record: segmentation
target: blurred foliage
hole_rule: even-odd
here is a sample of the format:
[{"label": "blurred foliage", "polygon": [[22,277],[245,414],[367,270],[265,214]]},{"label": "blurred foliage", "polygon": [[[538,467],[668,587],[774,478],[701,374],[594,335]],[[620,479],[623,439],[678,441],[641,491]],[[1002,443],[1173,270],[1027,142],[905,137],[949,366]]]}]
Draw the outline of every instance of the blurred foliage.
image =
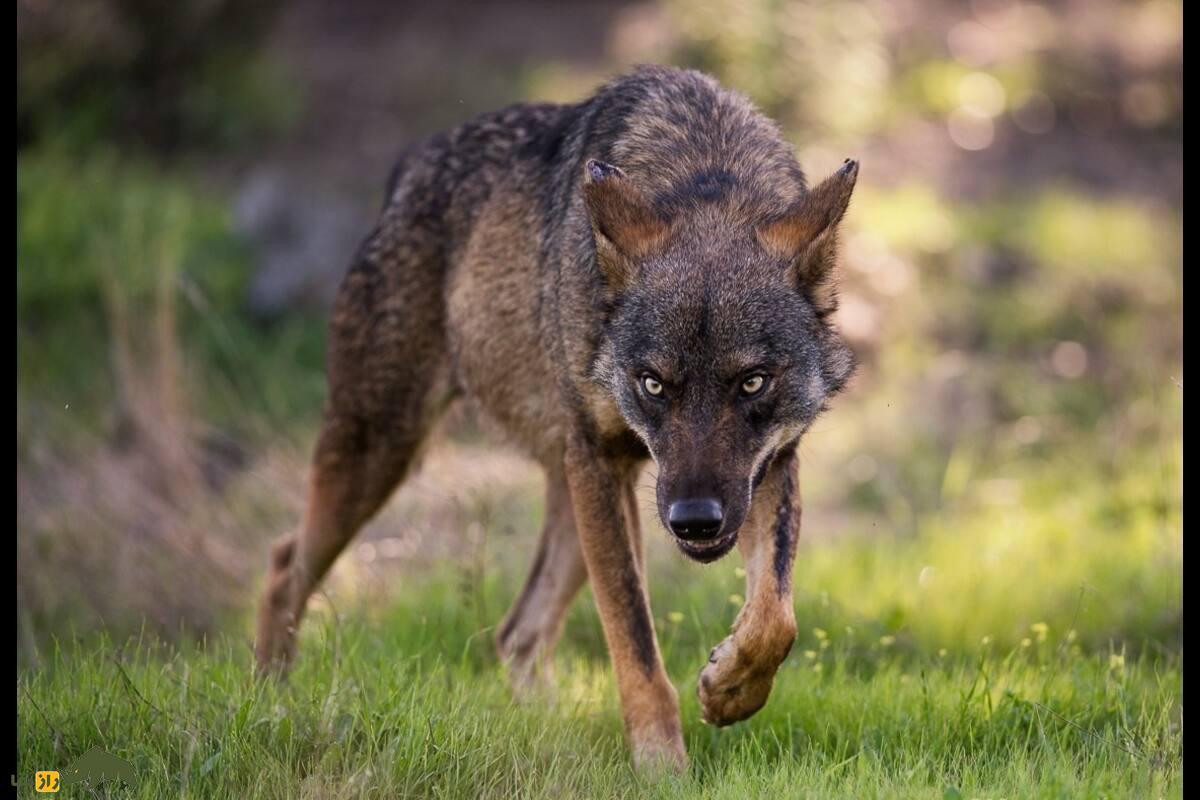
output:
[{"label": "blurred foliage", "polygon": [[27,1],[17,3],[17,148],[49,138],[85,151],[100,142],[113,141],[155,152],[175,152],[199,146],[220,147],[247,144],[255,134],[285,127],[298,111],[297,98],[276,64],[260,48],[280,8],[277,0],[248,3],[202,0],[164,4],[146,0],[91,0],[66,4]]},{"label": "blurred foliage", "polygon": [[255,418],[265,416],[280,425],[299,420],[311,421],[323,398],[323,328],[319,320],[296,313],[265,326],[241,311],[250,274],[249,254],[231,233],[226,208],[185,181],[101,152],[81,162],[56,152],[38,152],[17,160],[17,266],[18,450],[33,436],[45,443],[63,444],[62,436],[90,430],[116,434],[128,409],[128,369],[139,373],[160,368],[164,359],[176,359],[183,364],[182,387],[195,404],[188,411],[207,423],[241,434],[252,432]]},{"label": "blurred foliage", "polygon": [[1117,113],[1140,129],[1179,135],[1182,118],[1181,73],[1179,69],[1182,5],[1175,0],[1128,3],[1097,3],[1085,9],[1011,0],[989,0],[964,4],[939,2],[788,2],[784,0],[668,0],[662,4],[670,34],[656,40],[666,44],[654,55],[708,71],[751,95],[789,131],[806,138],[861,137],[902,126],[909,119],[963,109],[991,119],[1021,108],[1032,99],[1049,98],[1086,127],[1106,124]]},{"label": "blurred foliage", "polygon": [[[920,648],[974,646],[984,635],[1016,648],[1034,623],[1077,632],[1079,644],[1099,651],[1112,639],[1173,648],[1181,629],[1182,498],[1181,3],[1169,1],[1053,5],[1001,0],[959,3],[665,0],[614,10],[605,62],[555,59],[521,65],[522,90],[529,98],[578,99],[607,74],[645,60],[695,66],[746,92],[779,121],[809,174],[818,179],[848,155],[861,156],[864,170],[845,227],[839,323],[863,362],[856,381],[807,437],[802,449],[808,543],[796,572],[805,614]],[[18,5],[18,463],[37,490],[18,512],[22,539],[64,537],[103,542],[126,535],[126,517],[94,521],[80,513],[46,523],[41,513],[61,506],[62,460],[47,468],[41,451],[86,459],[118,442],[140,394],[177,398],[172,411],[195,427],[259,445],[270,461],[275,433],[293,434],[308,446],[323,394],[322,320],[297,312],[266,324],[250,318],[244,302],[255,254],[233,234],[222,191],[196,154],[250,143],[311,113],[262,43],[275,5],[88,3],[73,8],[25,3]],[[265,484],[236,482],[219,497],[242,549],[253,550],[299,513]],[[727,594],[738,591],[724,564],[702,579],[664,559],[655,568],[672,587],[655,606],[724,615]],[[456,517],[440,533],[452,542],[470,525],[528,532],[529,519]],[[306,159],[329,149],[320,124],[309,124]],[[303,459],[289,451],[285,473],[299,486]],[[209,518],[187,505],[171,513],[209,524]],[[435,504],[456,480],[423,490]],[[22,550],[22,569],[46,551]],[[383,175],[369,175],[372,201]]]},{"label": "blurred foliage", "polygon": [[[863,231],[850,242],[850,265],[859,270],[846,281],[853,314],[882,316],[878,334],[864,342],[869,364],[848,413],[862,412],[860,435],[842,417],[836,428],[852,441],[847,448],[910,474],[897,488],[902,496],[935,509],[944,499],[935,490],[956,452],[992,453],[994,463],[1039,463],[1061,451],[1098,451],[1090,467],[1116,469],[1138,449],[1179,444],[1181,432],[1179,377],[1182,369],[1179,298],[1181,290],[1179,216],[1165,209],[1152,214],[1140,206],[1049,188],[1030,197],[950,208],[917,186],[888,190],[864,189],[853,212]],[[923,458],[934,458],[933,473],[920,465]]]}]

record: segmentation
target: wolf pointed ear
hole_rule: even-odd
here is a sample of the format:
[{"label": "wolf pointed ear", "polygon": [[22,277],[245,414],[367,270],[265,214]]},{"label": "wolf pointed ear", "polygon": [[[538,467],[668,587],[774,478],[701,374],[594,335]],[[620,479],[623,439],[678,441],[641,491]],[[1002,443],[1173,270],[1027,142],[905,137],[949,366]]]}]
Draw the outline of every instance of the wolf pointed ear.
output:
[{"label": "wolf pointed ear", "polygon": [[664,245],[670,228],[621,169],[594,159],[586,163],[583,184],[583,194],[595,236],[599,265],[613,288],[623,288],[632,279],[637,260],[654,252]]},{"label": "wolf pointed ear", "polygon": [[758,228],[759,241],[767,251],[789,262],[794,283],[812,299],[819,313],[828,313],[836,308],[832,271],[836,260],[837,228],[846,210],[856,182],[859,167],[858,162],[847,159],[838,171],[801,197],[782,217]]}]

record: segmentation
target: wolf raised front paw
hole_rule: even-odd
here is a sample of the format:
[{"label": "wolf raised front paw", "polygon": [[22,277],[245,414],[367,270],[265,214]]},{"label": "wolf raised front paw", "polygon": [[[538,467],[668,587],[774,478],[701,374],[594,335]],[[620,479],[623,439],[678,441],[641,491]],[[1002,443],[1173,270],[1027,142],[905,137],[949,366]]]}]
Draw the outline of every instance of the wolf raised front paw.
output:
[{"label": "wolf raised front paw", "polygon": [[764,663],[762,653],[756,659],[740,651],[734,637],[730,635],[711,651],[708,664],[701,671],[697,688],[704,721],[723,727],[750,717],[764,705],[770,693],[775,673],[782,659],[768,657]]}]

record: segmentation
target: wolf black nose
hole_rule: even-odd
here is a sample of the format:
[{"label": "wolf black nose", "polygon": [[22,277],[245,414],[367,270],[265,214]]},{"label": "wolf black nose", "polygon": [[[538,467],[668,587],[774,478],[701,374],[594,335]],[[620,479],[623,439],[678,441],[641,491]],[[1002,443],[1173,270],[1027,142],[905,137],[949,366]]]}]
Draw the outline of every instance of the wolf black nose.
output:
[{"label": "wolf black nose", "polygon": [[692,541],[708,540],[716,536],[722,526],[723,518],[723,511],[721,503],[713,498],[680,500],[673,502],[668,509],[668,522],[673,533],[681,539]]}]

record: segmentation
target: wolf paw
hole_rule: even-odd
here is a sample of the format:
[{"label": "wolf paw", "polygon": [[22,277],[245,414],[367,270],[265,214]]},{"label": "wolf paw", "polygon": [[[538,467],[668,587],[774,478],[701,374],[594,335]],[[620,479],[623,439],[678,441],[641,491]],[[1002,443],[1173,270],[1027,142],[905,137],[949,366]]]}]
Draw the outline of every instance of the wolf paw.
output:
[{"label": "wolf paw", "polygon": [[724,726],[749,718],[764,705],[770,693],[778,663],[765,664],[741,653],[733,637],[729,636],[711,651],[708,664],[701,670],[697,689],[704,721],[719,726]]},{"label": "wolf paw", "polygon": [[681,734],[677,729],[668,733],[635,737],[631,744],[634,767],[643,775],[670,774],[682,774],[688,770],[689,760]]},{"label": "wolf paw", "polygon": [[554,702],[557,698],[557,688],[553,660],[543,656],[538,647],[516,648],[506,648],[502,645],[498,645],[497,650],[514,700],[520,703],[533,702]]}]

